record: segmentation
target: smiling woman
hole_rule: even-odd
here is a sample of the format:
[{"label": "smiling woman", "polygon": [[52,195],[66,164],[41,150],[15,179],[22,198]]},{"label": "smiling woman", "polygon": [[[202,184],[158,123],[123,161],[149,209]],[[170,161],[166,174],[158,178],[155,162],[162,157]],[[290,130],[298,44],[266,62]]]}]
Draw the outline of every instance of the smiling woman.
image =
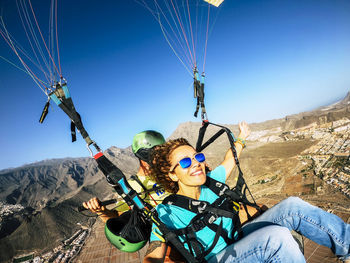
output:
[{"label": "smiling woman", "polygon": [[170,156],[170,159],[173,164],[173,167],[170,171],[169,176],[172,181],[177,182],[179,186],[179,190],[176,194],[186,195],[190,195],[190,197],[198,199],[200,194],[200,186],[204,184],[206,180],[205,169],[205,158],[203,153],[197,153],[191,146],[187,145],[183,145],[175,149]]},{"label": "smiling woman", "polygon": [[[319,244],[330,247],[335,254],[344,259],[350,258],[350,226],[336,216],[311,205],[295,197],[288,198],[242,226],[239,220],[239,201],[227,198],[219,192],[225,192],[225,181],[235,166],[234,157],[230,148],[227,152],[223,161],[216,169],[207,173],[204,154],[196,152],[186,139],[179,138],[155,147],[152,159],[151,171],[158,183],[174,194],[166,198],[156,209],[160,219],[181,241],[184,246],[175,248],[180,251],[187,250],[195,257],[195,261],[187,259],[182,261],[199,262],[276,262],[305,262],[305,259],[289,230],[297,231]],[[168,255],[166,242],[167,236],[163,237],[157,226],[154,223],[150,240],[151,243],[143,262],[157,262]],[[247,123],[239,123],[240,133],[235,143],[238,157],[243,150],[245,139],[251,134]],[[168,260],[172,260],[169,256]]]}]

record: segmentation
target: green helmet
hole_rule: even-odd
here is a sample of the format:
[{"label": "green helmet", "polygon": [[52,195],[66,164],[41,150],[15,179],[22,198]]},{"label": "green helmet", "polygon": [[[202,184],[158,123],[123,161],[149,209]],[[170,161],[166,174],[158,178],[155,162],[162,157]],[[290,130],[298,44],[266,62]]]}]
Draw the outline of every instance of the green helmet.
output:
[{"label": "green helmet", "polygon": [[165,143],[165,140],[162,134],[153,130],[146,130],[135,135],[133,139],[132,146],[132,150],[133,152],[138,158],[147,162],[149,162],[149,157],[150,151],[154,146],[159,145]]},{"label": "green helmet", "polygon": [[136,210],[129,210],[118,217],[107,220],[105,227],[105,234],[110,243],[120,250],[124,252],[128,252],[130,253],[135,252],[142,248],[148,241],[150,235],[151,229],[150,223],[145,221],[143,217],[140,216]]}]

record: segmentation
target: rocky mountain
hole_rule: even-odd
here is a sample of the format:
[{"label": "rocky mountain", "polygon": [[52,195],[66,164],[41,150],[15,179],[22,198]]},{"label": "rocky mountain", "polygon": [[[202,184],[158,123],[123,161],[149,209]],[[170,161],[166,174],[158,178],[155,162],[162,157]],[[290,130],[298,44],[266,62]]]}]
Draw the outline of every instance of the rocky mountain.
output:
[{"label": "rocky mountain", "polygon": [[[40,210],[54,202],[59,202],[71,196],[73,196],[85,186],[94,184],[103,178],[103,175],[100,173],[94,160],[90,158],[69,158],[65,159],[57,159],[47,160],[13,169],[0,171],[0,201],[4,201],[8,204],[20,204],[26,207],[30,207],[36,210]],[[130,149],[119,149],[115,147],[110,147],[104,154],[108,156],[127,174],[135,173],[135,169],[137,162]]]},{"label": "rocky mountain", "polygon": [[350,93],[349,91],[344,99],[336,103],[327,106],[321,107],[312,111],[288,116],[285,117],[285,124],[284,128],[289,130],[304,127],[310,125],[320,125],[338,120],[342,118],[350,116]]},{"label": "rocky mountain", "polygon": [[[94,160],[90,158],[68,158],[47,160],[13,169],[0,170],[0,262],[8,260],[15,255],[28,251],[39,250],[52,247],[66,237],[72,234],[78,228],[77,223],[87,223],[89,219],[76,211],[77,207],[84,201],[94,196],[98,196],[102,199],[111,194],[111,189],[105,181],[103,174],[99,171]],[[136,172],[138,161],[133,155],[130,149],[120,149],[116,147],[112,147],[103,152],[108,158],[124,171],[127,177]]]},{"label": "rocky mountain", "polygon": [[[76,207],[93,196],[104,198],[113,193],[93,160],[89,158],[68,158],[48,160],[12,169],[0,170],[0,262],[4,262],[19,254],[30,251],[40,251],[51,248],[70,235],[78,228],[77,223],[88,224],[90,219],[77,212]],[[319,140],[313,137],[316,128],[326,127],[325,136],[331,136],[328,130],[337,128],[338,123],[345,119],[350,120],[350,92],[346,97],[340,102],[308,112],[287,116],[285,118],[250,124],[252,131],[249,141],[249,145],[241,159],[241,165],[248,183],[256,195],[261,197],[266,195],[295,193],[296,178],[300,178],[300,193],[309,193],[314,194],[320,183],[313,174],[299,174],[300,170],[308,170],[304,166],[311,165],[306,161],[300,162],[297,157],[309,149],[318,145]],[[103,152],[128,176],[136,173],[138,166],[138,161],[133,155],[130,148],[122,149],[112,147]],[[226,137],[223,136],[205,150],[206,155],[210,166],[215,167],[222,159],[229,145]],[[192,145],[196,145],[200,123],[188,122],[179,125],[170,138],[186,137]],[[205,139],[214,134],[219,128],[210,126]],[[234,134],[238,133],[237,125],[224,125],[231,129]],[[261,182],[271,182],[271,187],[261,186]],[[231,184],[235,182],[233,176]],[[300,136],[299,131],[304,132]]]}]

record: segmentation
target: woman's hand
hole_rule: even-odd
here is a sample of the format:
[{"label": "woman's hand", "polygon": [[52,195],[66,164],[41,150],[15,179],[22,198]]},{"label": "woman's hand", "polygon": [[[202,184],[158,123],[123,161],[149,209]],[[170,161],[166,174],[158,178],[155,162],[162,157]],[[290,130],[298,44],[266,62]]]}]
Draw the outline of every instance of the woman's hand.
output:
[{"label": "woman's hand", "polygon": [[240,132],[238,137],[244,140],[250,135],[251,131],[248,124],[244,121],[239,123],[239,128]]}]

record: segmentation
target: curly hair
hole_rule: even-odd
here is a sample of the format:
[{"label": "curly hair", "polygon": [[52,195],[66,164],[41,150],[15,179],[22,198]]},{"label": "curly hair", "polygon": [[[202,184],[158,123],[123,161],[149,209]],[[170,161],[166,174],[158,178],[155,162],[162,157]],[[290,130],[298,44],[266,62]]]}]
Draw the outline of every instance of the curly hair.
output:
[{"label": "curly hair", "polygon": [[169,178],[168,174],[170,170],[171,166],[170,156],[175,149],[181,146],[188,146],[193,147],[186,139],[182,138],[171,140],[163,144],[154,147],[152,151],[151,157],[150,174],[151,178],[163,187],[169,192],[176,193],[179,189],[178,183],[173,181]]}]

